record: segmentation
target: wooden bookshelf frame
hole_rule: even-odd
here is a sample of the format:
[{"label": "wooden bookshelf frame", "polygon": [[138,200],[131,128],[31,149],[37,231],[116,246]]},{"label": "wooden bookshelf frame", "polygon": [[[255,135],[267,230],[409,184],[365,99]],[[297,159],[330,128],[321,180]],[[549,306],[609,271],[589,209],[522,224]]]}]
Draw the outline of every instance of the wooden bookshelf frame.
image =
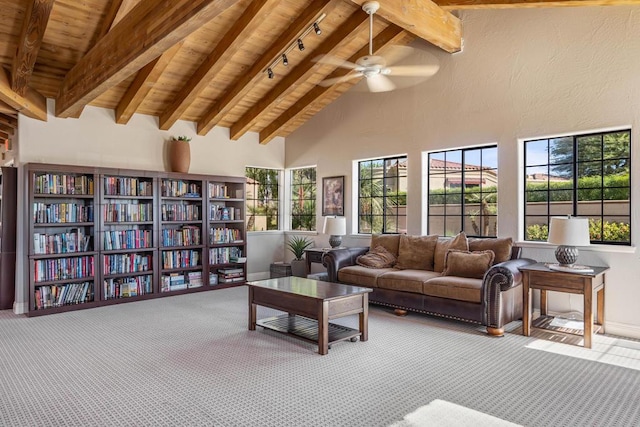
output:
[{"label": "wooden bookshelf frame", "polygon": [[[23,232],[25,243],[24,264],[25,274],[28,279],[28,316],[37,316],[127,302],[238,286],[246,284],[246,262],[216,263],[209,259],[210,249],[222,247],[237,247],[241,252],[242,257],[247,258],[246,209],[246,177],[147,171],[142,170],[35,163],[26,163],[24,169],[24,178],[26,183],[29,220]],[[128,273],[108,274],[104,269],[104,257],[110,255],[133,254],[138,253],[151,255],[152,292],[134,296],[105,299],[103,286],[106,278],[133,277],[144,273]],[[66,229],[77,227],[92,231],[93,248],[87,252],[35,255],[33,246],[35,230]],[[34,223],[34,201],[65,200],[75,198],[83,199],[87,205],[93,206],[93,222],[50,226]],[[202,286],[161,292],[162,276],[170,271],[162,268],[162,251],[175,250],[196,250],[200,252],[200,264],[196,267],[181,267],[170,270],[180,272],[201,271]],[[35,282],[34,262],[43,259],[71,258],[79,255],[94,256],[94,277],[85,279],[59,280],[48,282]],[[89,280],[93,286],[93,301],[47,308],[36,309],[35,290],[43,285],[60,284]],[[82,197],[34,194],[34,177],[41,174],[64,175],[86,175],[94,177],[94,195]],[[132,222],[106,222],[103,209],[110,201],[119,199],[152,202],[152,221]],[[152,247],[124,249],[105,249],[104,231],[140,228],[152,230]],[[122,178],[136,178],[153,183],[153,196],[123,196],[105,195],[105,177]],[[183,225],[194,225],[200,228],[200,245],[188,246],[162,246],[162,226],[178,228]],[[175,201],[181,203],[198,202],[201,207],[200,218],[196,221],[163,221],[161,215],[162,204],[168,201]],[[199,197],[164,197],[161,192],[162,184],[166,180],[197,182],[201,189]],[[242,240],[221,244],[213,243],[209,232],[213,226],[237,229]],[[242,269],[242,280],[228,283],[210,283],[210,275],[218,276],[218,269],[225,268]],[[222,205],[234,210],[233,219],[211,220],[210,215],[213,205]],[[209,197],[209,186],[214,183],[224,186],[230,191],[227,197]]]}]

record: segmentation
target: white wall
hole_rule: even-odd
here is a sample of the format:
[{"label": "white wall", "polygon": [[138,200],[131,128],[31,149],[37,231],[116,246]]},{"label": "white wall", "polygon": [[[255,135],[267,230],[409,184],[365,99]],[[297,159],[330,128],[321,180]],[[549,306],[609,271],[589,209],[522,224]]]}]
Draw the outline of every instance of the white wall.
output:
[{"label": "white wall", "polygon": [[[54,117],[54,101],[48,100],[49,117],[47,123],[21,116],[19,130],[19,161],[21,165],[28,162],[111,167],[157,171],[168,170],[166,159],[166,143],[172,136],[185,135],[192,137],[190,173],[243,176],[245,165],[279,168],[284,168],[284,138],[276,138],[267,145],[260,145],[257,133],[248,132],[238,141],[229,140],[229,129],[216,127],[206,136],[197,136],[194,122],[179,121],[168,131],[159,131],[157,117],[135,114],[127,125],[116,125],[113,110],[91,107],[86,108],[79,119],[62,119]],[[249,277],[262,277],[269,269],[269,264],[274,261],[281,261],[283,256],[283,232],[251,234],[247,238],[248,268]],[[22,268],[17,269],[15,312],[23,312],[29,281],[23,277]],[[24,200],[19,200],[18,233],[24,226]],[[18,241],[18,253],[22,253],[24,242]],[[21,181],[18,195],[26,194]]]},{"label": "white wall", "polygon": [[[347,175],[346,215],[352,219],[351,193],[352,160],[407,153],[409,160],[408,232],[421,234],[421,152],[496,142],[499,148],[499,235],[522,237],[521,210],[517,202],[522,185],[520,178],[522,171],[519,139],[630,126],[632,130],[632,164],[639,165],[640,60],[638,54],[640,50],[640,6],[570,8],[469,11],[461,12],[464,38],[464,52],[451,55],[417,42],[438,57],[442,67],[434,77],[416,87],[378,94],[348,92],[287,138],[286,151],[287,168],[318,163],[318,182],[324,176]],[[633,249],[605,251],[593,248],[581,251],[580,262],[612,266],[607,278],[605,310],[607,332],[640,338],[640,311],[636,308],[640,297],[640,262]],[[581,300],[576,296],[552,294],[549,299],[550,311],[581,310]],[[525,255],[541,261],[554,261],[553,249],[544,244],[526,246]],[[640,230],[640,216],[632,214],[633,244],[637,246]],[[633,201],[640,200],[640,178],[632,173]],[[345,241],[352,245],[367,245],[368,239],[353,237]]]}]

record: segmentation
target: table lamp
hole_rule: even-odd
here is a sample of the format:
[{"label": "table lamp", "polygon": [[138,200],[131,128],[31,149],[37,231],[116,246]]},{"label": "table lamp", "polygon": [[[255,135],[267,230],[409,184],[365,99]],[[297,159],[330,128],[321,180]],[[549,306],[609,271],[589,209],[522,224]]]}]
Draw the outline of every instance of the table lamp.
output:
[{"label": "table lamp", "polygon": [[563,268],[571,268],[576,263],[578,256],[578,250],[575,246],[587,246],[590,244],[589,223],[588,218],[582,218],[567,216],[565,217],[551,217],[549,228],[548,242],[558,246],[555,252],[555,256],[558,262],[558,265],[550,265],[549,267],[557,266]]},{"label": "table lamp", "polygon": [[342,236],[346,234],[346,217],[329,217],[325,217],[323,232],[325,234],[329,234],[330,236],[329,243],[332,248],[335,248],[340,246],[342,242]]}]

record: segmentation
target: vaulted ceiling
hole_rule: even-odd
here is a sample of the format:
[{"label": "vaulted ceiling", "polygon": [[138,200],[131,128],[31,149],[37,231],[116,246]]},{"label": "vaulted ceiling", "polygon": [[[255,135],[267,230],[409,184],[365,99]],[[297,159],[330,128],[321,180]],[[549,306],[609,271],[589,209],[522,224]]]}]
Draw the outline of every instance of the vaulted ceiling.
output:
[{"label": "vaulted ceiling", "polygon": [[[79,118],[85,105],[114,109],[117,123],[126,124],[134,113],[157,116],[160,129],[169,129],[178,119],[196,122],[198,134],[205,135],[215,126],[228,127],[233,140],[250,131],[259,132],[261,143],[268,143],[274,136],[286,136],[356,83],[357,79],[329,87],[317,86],[322,79],[346,75],[350,70],[312,61],[320,54],[330,54],[352,61],[368,53],[368,16],[360,7],[366,0],[6,0],[0,1],[0,139],[11,139],[18,125],[18,112],[38,120],[47,120],[45,98],[55,98],[55,115],[64,118]],[[379,0],[380,6],[374,22],[374,51],[381,52],[390,45],[405,45],[418,37],[452,54],[461,49],[463,33],[461,21],[451,12],[457,9],[523,7],[548,7],[640,4],[640,0],[580,0],[562,1],[540,0]],[[322,30],[319,36],[311,29],[315,21]],[[282,63],[282,52],[287,52],[288,66]],[[305,49],[298,49],[297,39],[302,39]],[[267,73],[268,67],[275,73],[271,79]]]}]

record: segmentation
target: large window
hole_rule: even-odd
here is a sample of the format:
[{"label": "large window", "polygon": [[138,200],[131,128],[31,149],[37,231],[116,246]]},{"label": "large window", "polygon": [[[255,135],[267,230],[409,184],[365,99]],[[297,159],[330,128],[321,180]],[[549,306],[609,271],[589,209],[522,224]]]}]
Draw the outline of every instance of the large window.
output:
[{"label": "large window", "polygon": [[291,190],[291,230],[308,231],[316,231],[316,167],[308,167],[291,170],[290,174]]},{"label": "large window", "polygon": [[426,171],[428,191],[427,225],[429,234],[437,234],[443,236],[452,236],[463,230],[468,236],[497,236],[497,200],[498,184],[497,145],[487,146],[428,153]]},{"label": "large window", "polygon": [[591,243],[608,244],[631,244],[631,205],[630,201],[631,141],[630,130],[617,131],[525,141],[525,239],[535,241],[547,241],[549,217],[571,215],[589,218]]},{"label": "large window", "polygon": [[407,169],[407,156],[362,161],[358,162],[359,175],[358,180],[359,185],[358,202],[358,233],[405,233],[407,228],[406,209]]},{"label": "large window", "polygon": [[274,169],[247,167],[245,170],[245,175],[247,179],[246,193],[247,219],[247,231],[279,230],[279,207],[280,181],[281,171]]}]

